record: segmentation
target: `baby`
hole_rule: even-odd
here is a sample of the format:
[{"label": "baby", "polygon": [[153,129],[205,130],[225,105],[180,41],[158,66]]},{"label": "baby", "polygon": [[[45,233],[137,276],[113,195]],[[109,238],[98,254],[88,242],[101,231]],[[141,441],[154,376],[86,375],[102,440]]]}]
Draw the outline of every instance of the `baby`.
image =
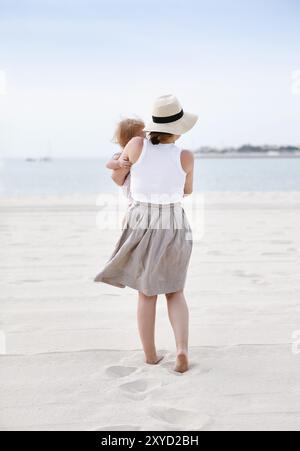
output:
[{"label": "baby", "polygon": [[[124,149],[131,139],[138,136],[145,137],[145,133],[144,131],[145,125],[142,120],[132,119],[125,119],[118,124],[114,137],[114,142],[120,145],[121,148]],[[111,170],[118,170],[123,168],[130,169],[131,165],[128,159],[122,156],[122,152],[117,152],[119,153],[114,154],[111,160],[107,163],[106,167]],[[130,171],[124,182],[123,187],[123,191],[129,202],[129,206],[132,205],[133,200],[131,196],[130,187]]]}]

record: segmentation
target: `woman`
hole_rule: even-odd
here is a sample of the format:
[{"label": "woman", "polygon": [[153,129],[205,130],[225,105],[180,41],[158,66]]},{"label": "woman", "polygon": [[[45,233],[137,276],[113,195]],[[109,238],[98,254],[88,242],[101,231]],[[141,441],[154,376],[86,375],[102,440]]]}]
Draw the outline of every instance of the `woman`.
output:
[{"label": "woman", "polygon": [[163,293],[167,298],[169,318],[175,335],[177,349],[176,372],[185,373],[189,368],[188,351],[189,314],[184,292],[187,271],[192,249],[191,231],[181,204],[184,196],[192,193],[193,186],[194,157],[192,152],[181,149],[174,144],[181,135],[189,131],[197,122],[197,116],[184,112],[178,100],[173,95],[159,97],[155,103],[152,120],[144,129],[149,135],[149,140],[138,137],[133,138],[124,149],[122,157],[129,160],[132,169],[123,168],[113,172],[113,179],[121,187],[130,170],[131,174],[131,195],[134,201],[127,214],[127,225],[106,268],[97,276],[96,281],[120,287],[128,286],[139,291],[138,314],[138,322],[140,335],[147,364],[158,364],[163,357],[157,355],[155,343],[155,324],[157,296]]}]

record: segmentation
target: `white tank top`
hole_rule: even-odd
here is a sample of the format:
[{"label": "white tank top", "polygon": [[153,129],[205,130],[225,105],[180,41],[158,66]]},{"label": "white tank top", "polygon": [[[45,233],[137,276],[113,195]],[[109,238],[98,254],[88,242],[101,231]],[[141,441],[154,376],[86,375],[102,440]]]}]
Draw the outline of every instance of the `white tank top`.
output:
[{"label": "white tank top", "polygon": [[134,201],[144,202],[158,204],[164,204],[177,203],[182,201],[184,194],[184,189],[186,178],[186,174],[181,165],[181,156],[182,150],[174,144],[164,144],[154,145],[145,138],[143,149],[140,158],[131,168],[131,195]]}]

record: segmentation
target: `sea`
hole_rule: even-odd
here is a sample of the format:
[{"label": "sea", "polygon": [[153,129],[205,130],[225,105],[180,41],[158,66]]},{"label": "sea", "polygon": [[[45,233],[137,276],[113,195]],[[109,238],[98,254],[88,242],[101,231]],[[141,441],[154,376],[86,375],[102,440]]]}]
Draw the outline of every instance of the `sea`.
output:
[{"label": "sea", "polygon": [[[110,171],[105,168],[105,159],[60,159],[48,161],[28,161],[20,159],[8,159],[0,161],[0,197],[57,196],[88,195],[117,192],[117,188],[113,183],[110,177]],[[264,192],[283,191],[300,191],[300,158],[245,158],[241,159],[231,158],[224,159],[197,159],[195,167],[195,191],[200,192],[229,191],[233,192],[254,191]]]}]

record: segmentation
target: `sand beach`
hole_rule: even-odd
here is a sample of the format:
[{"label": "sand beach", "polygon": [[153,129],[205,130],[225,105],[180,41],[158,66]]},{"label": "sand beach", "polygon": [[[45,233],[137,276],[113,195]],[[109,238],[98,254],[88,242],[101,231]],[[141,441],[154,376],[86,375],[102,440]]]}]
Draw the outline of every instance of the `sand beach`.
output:
[{"label": "sand beach", "polygon": [[300,358],[297,341],[300,337],[299,271],[300,249],[300,193],[229,193],[208,193],[204,195],[204,234],[195,244],[186,291],[191,315],[191,371],[183,376],[173,372],[175,350],[172,333],[168,322],[165,299],[161,297],[158,305],[157,346],[166,356],[160,365],[153,367],[144,364],[136,324],[136,293],[130,289],[124,290],[93,283],[93,277],[110,254],[119,231],[99,230],[96,224],[97,208],[96,197],[0,199],[1,253],[0,306],[1,315],[0,396],[0,430],[150,430],[181,431],[298,430],[300,422]]}]

